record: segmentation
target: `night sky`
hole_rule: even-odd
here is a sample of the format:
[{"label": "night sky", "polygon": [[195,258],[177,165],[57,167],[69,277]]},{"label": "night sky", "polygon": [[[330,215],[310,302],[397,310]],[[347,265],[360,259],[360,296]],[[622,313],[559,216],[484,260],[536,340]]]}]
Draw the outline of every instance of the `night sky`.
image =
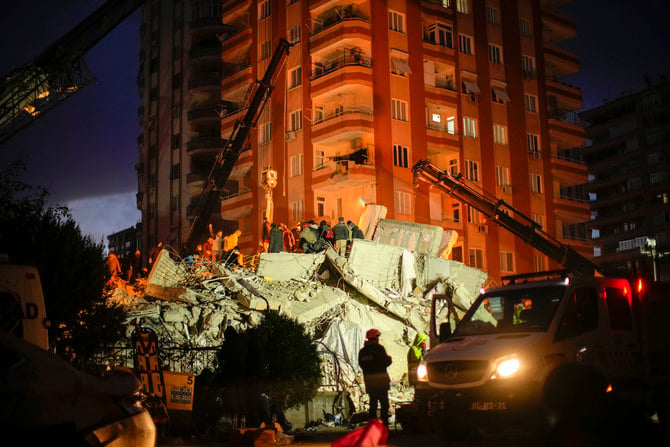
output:
[{"label": "night sky", "polygon": [[[23,179],[31,185],[48,187],[53,203],[68,205],[84,233],[92,236],[94,240],[106,242],[106,235],[133,225],[140,219],[140,213],[135,209],[137,146],[136,139],[141,130],[137,120],[137,108],[141,104],[135,80],[138,66],[140,12],[136,11],[84,57],[98,82],[84,88],[0,146],[0,167],[22,154],[27,157],[28,172]],[[670,74],[670,33],[666,24],[670,13],[670,2],[653,0],[576,0],[561,9],[576,20],[578,37],[561,45],[578,53],[582,72],[563,81],[582,88],[585,109],[597,106],[624,93],[640,90],[645,87],[645,77],[656,82],[662,74]],[[5,74],[29,61],[102,4],[104,0],[25,0],[4,2],[0,23],[1,48],[0,73]]]}]

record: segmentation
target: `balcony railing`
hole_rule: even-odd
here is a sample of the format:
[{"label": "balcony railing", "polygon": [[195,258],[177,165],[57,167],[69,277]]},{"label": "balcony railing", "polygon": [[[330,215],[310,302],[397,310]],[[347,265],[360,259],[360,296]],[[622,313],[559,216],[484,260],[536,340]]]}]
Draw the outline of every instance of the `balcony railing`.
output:
[{"label": "balcony railing", "polygon": [[366,22],[370,22],[369,18],[359,11],[356,5],[352,4],[339,10],[338,10],[332,15],[323,20],[315,20],[312,35],[315,35],[330,28],[339,23],[352,20],[361,20]]},{"label": "balcony railing", "polygon": [[563,200],[581,203],[588,203],[589,201],[588,199],[583,196],[581,196],[573,194],[557,193],[556,195],[555,193],[555,198]]},{"label": "balcony railing", "polygon": [[454,86],[454,82],[453,79],[437,78],[435,78],[435,83],[434,87],[438,88],[452,91],[456,92],[457,91]]},{"label": "balcony railing", "polygon": [[316,62],[315,67],[310,77],[311,81],[326,75],[346,66],[362,66],[368,68],[372,67],[372,60],[355,49],[344,49],[339,57],[323,62]]},{"label": "balcony railing", "polygon": [[457,136],[458,134],[455,129],[449,129],[447,125],[442,123],[436,123],[428,122],[426,126],[428,130],[433,130],[447,133],[454,136]]},{"label": "balcony railing", "polygon": [[244,194],[251,192],[251,189],[248,187],[243,187],[238,190],[233,192],[233,191],[230,192],[226,194],[221,195],[221,201],[223,201],[238,197]]},{"label": "balcony railing", "polygon": [[194,138],[189,141],[187,145],[187,150],[208,149],[220,149],[225,144],[227,140],[223,139],[217,135],[202,135]]},{"label": "balcony railing", "polygon": [[579,117],[578,113],[574,112],[574,111],[555,108],[549,108],[548,113],[548,118],[558,120],[565,123],[578,126],[583,126],[584,124],[582,120]]},{"label": "balcony railing", "polygon": [[558,150],[556,158],[581,164],[585,164],[583,159],[582,152],[583,147],[574,147],[576,148],[564,149]]},{"label": "balcony railing", "polygon": [[250,61],[250,57],[247,56],[243,62],[237,63],[223,63],[223,70],[222,77],[225,78],[233,76],[238,73],[250,67],[251,66]]},{"label": "balcony railing", "polygon": [[363,107],[342,107],[329,114],[319,117],[314,121],[314,125],[328,121],[347,114],[356,114],[373,115],[372,109]]}]

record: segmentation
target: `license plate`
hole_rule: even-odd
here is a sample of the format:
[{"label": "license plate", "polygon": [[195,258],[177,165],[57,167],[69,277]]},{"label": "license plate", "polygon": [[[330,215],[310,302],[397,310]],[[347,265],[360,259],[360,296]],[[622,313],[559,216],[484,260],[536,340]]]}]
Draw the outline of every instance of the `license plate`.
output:
[{"label": "license plate", "polygon": [[471,404],[471,410],[480,411],[496,411],[507,410],[505,401],[486,401],[484,402],[480,401],[476,401]]}]

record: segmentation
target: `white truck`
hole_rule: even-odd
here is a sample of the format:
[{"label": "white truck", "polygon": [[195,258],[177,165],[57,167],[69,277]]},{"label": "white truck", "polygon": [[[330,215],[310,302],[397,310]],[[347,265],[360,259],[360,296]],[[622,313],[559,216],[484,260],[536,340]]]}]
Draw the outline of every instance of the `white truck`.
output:
[{"label": "white truck", "polygon": [[670,342],[666,320],[670,313],[670,285],[638,280],[633,285],[626,279],[604,277],[597,265],[546,233],[531,219],[502,200],[498,200],[462,179],[438,168],[426,159],[412,167],[415,177],[477,209],[491,222],[495,222],[550,258],[566,270],[519,275],[505,279],[509,283],[483,291],[464,314],[458,311],[449,296],[435,296],[432,303],[430,351],[417,371],[418,384],[415,388],[414,414],[432,419],[434,427],[447,437],[460,437],[473,428],[496,427],[500,429],[522,426],[551,439],[567,432],[597,433],[597,429],[610,423],[630,424],[636,417],[656,415],[664,426],[670,417]]},{"label": "white truck", "polygon": [[418,382],[415,400],[445,437],[460,437],[473,428],[488,427],[502,429],[512,427],[532,428],[532,433],[551,436],[570,430],[596,431],[613,418],[656,415],[663,424],[670,415],[670,338],[667,331],[666,315],[670,315],[670,285],[638,281],[632,288],[628,280],[593,277],[572,277],[564,275],[552,279],[530,280],[517,278],[507,285],[484,290],[453,330],[447,314],[449,297],[439,295],[434,301],[431,332],[439,337],[418,369]]}]

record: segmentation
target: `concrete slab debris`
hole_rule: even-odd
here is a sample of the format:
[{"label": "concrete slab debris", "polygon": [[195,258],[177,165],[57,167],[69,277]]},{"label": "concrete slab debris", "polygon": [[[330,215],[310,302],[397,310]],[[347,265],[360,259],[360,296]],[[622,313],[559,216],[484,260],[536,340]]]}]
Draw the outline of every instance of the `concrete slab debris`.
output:
[{"label": "concrete slab debris", "polygon": [[[148,278],[132,285],[119,283],[109,299],[126,307],[129,316],[128,337],[138,320],[155,330],[160,340],[195,348],[205,348],[214,354],[224,341],[223,332],[228,325],[243,330],[259,324],[267,308],[283,313],[303,324],[309,334],[323,334],[316,342],[322,357],[323,391],[348,391],[359,410],[365,402],[361,371],[357,363],[357,354],[363,344],[365,331],[374,326],[382,332],[381,342],[394,360],[389,370],[393,383],[390,395],[392,403],[411,399],[413,390],[406,386],[406,354],[417,331],[428,333],[431,294],[452,291],[456,302],[467,309],[489,277],[485,273],[458,262],[439,258],[440,253],[453,244],[455,234],[438,227],[383,219],[386,208],[368,205],[368,211],[358,224],[362,229],[366,227],[373,240],[354,240],[349,257],[339,256],[332,247],[317,255],[282,253],[261,255],[257,270],[229,268],[221,264],[200,259],[190,265],[167,250],[161,251]],[[215,369],[215,355],[205,358],[186,355],[166,362],[173,371],[186,371],[198,374],[205,368]]]}]

